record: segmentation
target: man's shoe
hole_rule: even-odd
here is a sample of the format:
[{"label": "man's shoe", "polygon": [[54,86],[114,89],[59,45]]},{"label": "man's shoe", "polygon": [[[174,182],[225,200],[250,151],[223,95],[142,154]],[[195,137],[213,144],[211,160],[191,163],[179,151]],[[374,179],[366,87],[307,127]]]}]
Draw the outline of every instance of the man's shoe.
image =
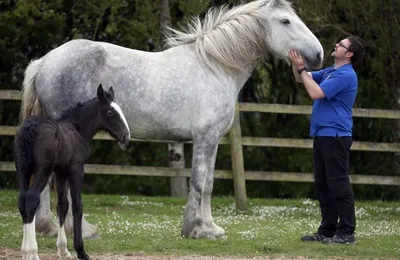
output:
[{"label": "man's shoe", "polygon": [[354,245],[356,242],[355,235],[353,234],[349,235],[335,235],[334,237],[330,238],[326,238],[321,242],[328,245],[340,244],[345,245]]},{"label": "man's shoe", "polygon": [[325,239],[330,238],[323,235],[316,233],[312,235],[306,235],[300,238],[304,242],[321,242]]}]

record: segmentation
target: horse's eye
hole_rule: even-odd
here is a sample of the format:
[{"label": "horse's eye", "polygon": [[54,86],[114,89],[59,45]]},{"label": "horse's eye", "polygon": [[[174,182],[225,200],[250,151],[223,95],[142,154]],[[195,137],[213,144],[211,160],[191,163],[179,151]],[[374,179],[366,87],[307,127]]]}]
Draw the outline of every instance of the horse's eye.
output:
[{"label": "horse's eye", "polygon": [[107,112],[107,116],[110,117],[114,116],[113,115],[113,111],[109,110]]},{"label": "horse's eye", "polygon": [[281,22],[286,25],[290,24],[290,21],[287,19],[283,19]]}]

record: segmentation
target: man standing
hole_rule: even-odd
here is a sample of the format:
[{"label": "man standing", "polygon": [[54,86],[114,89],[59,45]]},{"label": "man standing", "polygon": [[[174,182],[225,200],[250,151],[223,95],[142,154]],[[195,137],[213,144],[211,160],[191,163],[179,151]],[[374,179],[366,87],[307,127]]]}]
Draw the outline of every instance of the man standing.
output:
[{"label": "man standing", "polygon": [[358,86],[357,76],[352,66],[364,56],[364,49],[360,40],[354,36],[350,36],[337,43],[331,55],[334,59],[334,65],[315,72],[307,72],[304,66],[304,62],[300,54],[295,50],[291,50],[289,54],[292,64],[293,73],[297,82],[304,84],[306,91],[313,100],[313,105],[310,126],[310,136],[314,138],[313,145],[314,169],[314,182],[317,196],[320,206],[322,220],[316,234],[303,236],[301,241],[316,241],[328,244],[354,244],[356,240],[354,235],[356,224],[354,198],[349,179],[349,168],[350,148],[352,144],[352,109],[356,98]]}]

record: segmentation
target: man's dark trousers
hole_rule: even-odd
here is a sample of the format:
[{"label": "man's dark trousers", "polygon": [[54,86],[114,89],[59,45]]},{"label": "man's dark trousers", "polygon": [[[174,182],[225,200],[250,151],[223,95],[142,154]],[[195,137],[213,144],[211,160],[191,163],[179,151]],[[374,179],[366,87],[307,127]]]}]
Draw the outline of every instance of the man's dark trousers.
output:
[{"label": "man's dark trousers", "polygon": [[318,233],[327,237],[331,237],[335,234],[339,236],[353,234],[356,226],[354,201],[354,197],[349,178],[349,168],[350,148],[352,144],[352,137],[347,136],[343,137],[315,137],[313,145],[314,163],[314,173],[316,193],[320,204],[322,219]]}]

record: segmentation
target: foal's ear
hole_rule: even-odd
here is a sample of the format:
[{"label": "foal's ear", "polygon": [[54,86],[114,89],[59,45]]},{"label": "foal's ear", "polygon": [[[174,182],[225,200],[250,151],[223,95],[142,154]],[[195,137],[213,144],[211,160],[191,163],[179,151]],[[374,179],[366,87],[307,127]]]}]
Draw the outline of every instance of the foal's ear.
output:
[{"label": "foal's ear", "polygon": [[111,99],[112,102],[114,99],[114,91],[112,85],[109,89],[109,92]]},{"label": "foal's ear", "polygon": [[97,92],[97,97],[100,98],[104,97],[104,91],[102,87],[102,85],[101,83],[98,87]]},{"label": "foal's ear", "polygon": [[105,96],[104,91],[101,83],[98,87],[97,92],[97,97],[102,103],[105,99]]}]

